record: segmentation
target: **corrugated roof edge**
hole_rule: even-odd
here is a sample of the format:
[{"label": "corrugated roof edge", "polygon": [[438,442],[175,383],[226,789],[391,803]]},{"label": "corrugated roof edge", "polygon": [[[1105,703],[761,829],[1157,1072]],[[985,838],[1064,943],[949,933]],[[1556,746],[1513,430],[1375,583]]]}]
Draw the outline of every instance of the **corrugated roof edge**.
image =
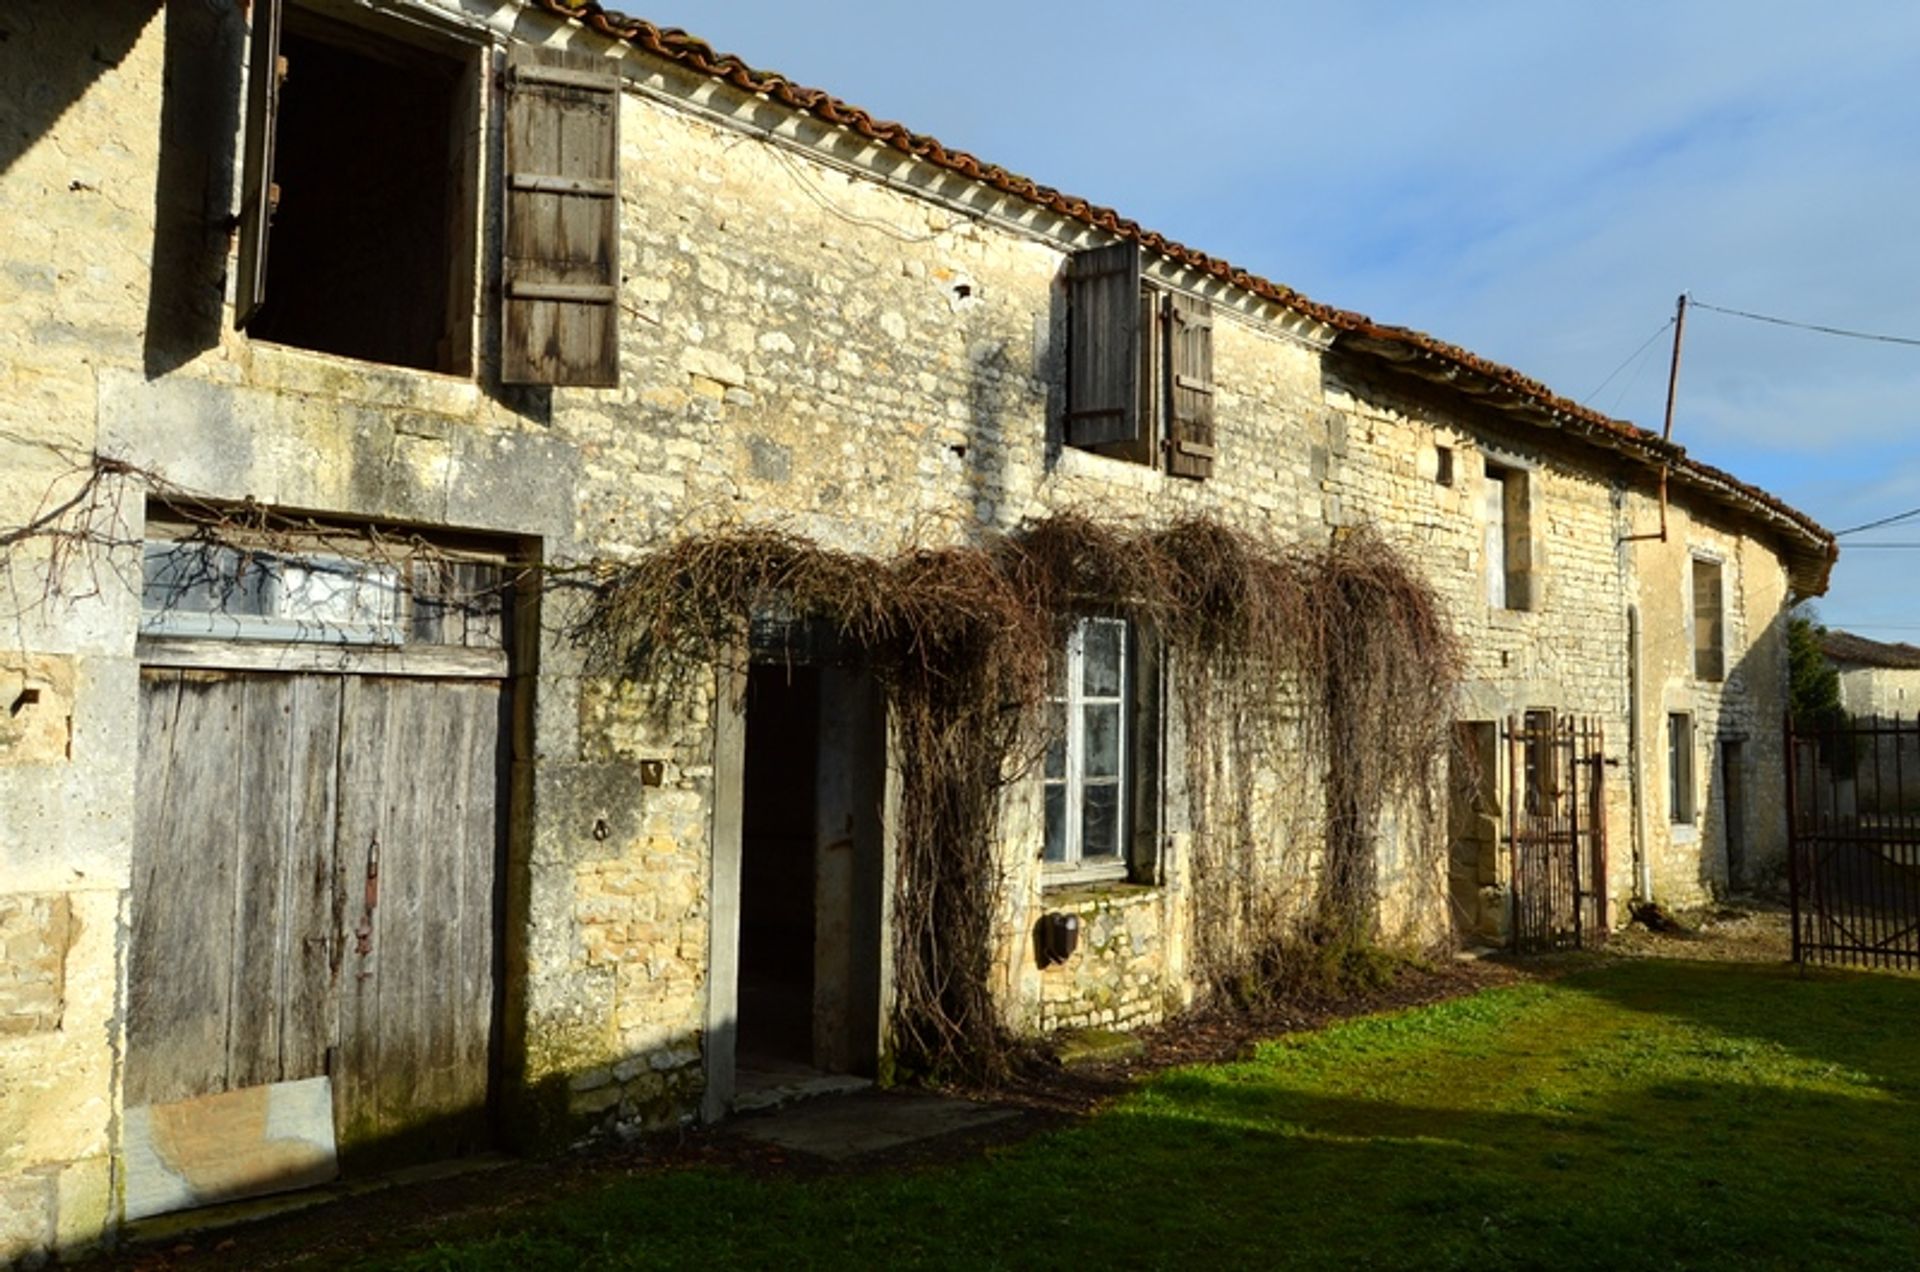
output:
[{"label": "corrugated roof edge", "polygon": [[777,72],[756,69],[735,55],[720,53],[698,37],[608,9],[593,0],[531,0],[546,11],[578,21],[598,33],[837,126],[1120,237],[1355,337],[1401,345],[1437,358],[1522,396],[1551,416],[1573,420],[1635,450],[1653,467],[1671,463],[1675,471],[1738,512],[1752,514],[1803,539],[1797,590],[1809,595],[1823,594],[1838,547],[1833,535],[1814,519],[1764,491],[1686,455],[1685,449],[1631,423],[1608,416],[1558,394],[1537,379],[1414,329],[1376,323],[1366,315],[1330,306],[1144,227],[1110,209],[1045,186],[896,123],[883,120],[820,89],[798,85]]}]

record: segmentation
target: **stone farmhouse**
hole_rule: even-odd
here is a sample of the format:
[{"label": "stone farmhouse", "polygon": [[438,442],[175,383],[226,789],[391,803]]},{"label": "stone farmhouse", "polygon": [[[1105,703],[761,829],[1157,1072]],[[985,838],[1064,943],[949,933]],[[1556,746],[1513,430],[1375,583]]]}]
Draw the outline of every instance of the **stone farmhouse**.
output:
[{"label": "stone farmhouse", "polygon": [[1834,807],[1850,814],[1910,816],[1920,808],[1920,649],[1906,643],[1877,641],[1840,630],[1828,630],[1821,638],[1821,648],[1838,674],[1841,705],[1858,731],[1849,748],[1851,764],[1842,764],[1836,774],[1828,764],[1807,775],[1808,782],[1838,782],[1826,791],[1810,791],[1811,797],[1830,796]]},{"label": "stone farmhouse", "polygon": [[1821,639],[1822,650],[1838,672],[1842,705],[1849,715],[1891,718],[1910,715],[1920,717],[1920,648],[1906,643],[1877,641],[1840,630],[1828,630]]},{"label": "stone farmhouse", "polygon": [[[6,8],[0,37],[0,810],[0,1259],[88,1247],[147,1215],[413,1160],[677,1124],[810,1083],[889,1077],[902,966],[897,838],[909,771],[881,684],[855,661],[744,633],[741,657],[660,704],[586,660],[567,618],[596,573],[712,527],[765,525],[859,557],[994,542],[1062,512],[1159,526],[1195,517],[1315,551],[1363,532],[1395,547],[1438,596],[1465,657],[1437,823],[1395,806],[1372,828],[1384,941],[1597,939],[1635,897],[1683,905],[1778,872],[1786,849],[1780,773],[1787,606],[1825,590],[1835,542],[1808,517],[1666,442],[1454,345],[1329,306],[672,31],[567,0],[120,0]],[[1049,747],[999,790],[989,999],[1012,1035],[1158,1023],[1200,994],[1205,856],[1235,800],[1267,847],[1260,887],[1309,891],[1325,837],[1311,796],[1267,766],[1194,781],[1171,649],[1141,624],[1095,609],[1065,634]],[[1536,823],[1577,819],[1576,894],[1515,874]]]}]

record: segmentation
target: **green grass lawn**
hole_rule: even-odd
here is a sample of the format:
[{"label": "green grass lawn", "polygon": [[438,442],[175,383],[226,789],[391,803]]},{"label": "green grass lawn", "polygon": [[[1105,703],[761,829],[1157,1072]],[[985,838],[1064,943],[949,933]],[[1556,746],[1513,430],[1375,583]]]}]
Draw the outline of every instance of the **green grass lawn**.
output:
[{"label": "green grass lawn", "polygon": [[1920,1267],[1920,979],[1734,964],[1626,962],[1266,1044],[1247,1062],[1165,1072],[1088,1122],[965,1163],[920,1171],[769,1180],[727,1172],[685,1171],[630,1177],[420,1250],[365,1265],[415,1268],[885,1266],[1017,1267],[1363,1265],[1382,1267],[1763,1266]]}]

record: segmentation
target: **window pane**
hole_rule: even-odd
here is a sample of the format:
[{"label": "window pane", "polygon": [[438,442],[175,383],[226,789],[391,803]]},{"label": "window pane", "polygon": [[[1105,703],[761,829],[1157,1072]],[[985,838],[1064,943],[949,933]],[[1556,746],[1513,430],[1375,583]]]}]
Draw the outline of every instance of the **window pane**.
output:
[{"label": "window pane", "polygon": [[1084,812],[1081,851],[1082,858],[1113,857],[1119,852],[1119,784],[1110,782],[1087,786],[1084,791]]},{"label": "window pane", "polygon": [[1084,623],[1084,660],[1083,691],[1087,697],[1117,697],[1121,690],[1121,673],[1124,638],[1124,624],[1118,620],[1096,619]]},{"label": "window pane", "polygon": [[1060,779],[1066,777],[1067,717],[1066,703],[1056,701],[1048,703],[1047,734],[1048,740],[1046,752],[1044,776],[1048,779]]},{"label": "window pane", "polygon": [[271,613],[273,558],[208,544],[154,543],[146,544],[143,556],[143,609],[149,613],[173,612],[259,616]]},{"label": "window pane", "polygon": [[1055,862],[1066,861],[1066,792],[1064,784],[1048,783],[1045,788],[1045,860]]},{"label": "window pane", "polygon": [[1119,703],[1089,704],[1083,708],[1084,776],[1090,779],[1116,777],[1120,774],[1121,738],[1121,709]]},{"label": "window pane", "polygon": [[388,628],[397,620],[398,578],[393,568],[355,562],[306,559],[286,562],[283,578],[282,616],[295,623],[326,629]]}]

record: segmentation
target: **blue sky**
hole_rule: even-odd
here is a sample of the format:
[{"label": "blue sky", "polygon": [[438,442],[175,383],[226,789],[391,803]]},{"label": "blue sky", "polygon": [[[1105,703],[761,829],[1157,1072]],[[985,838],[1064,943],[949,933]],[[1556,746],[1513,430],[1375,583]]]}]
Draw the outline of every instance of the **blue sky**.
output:
[{"label": "blue sky", "polygon": [[[1910,3],[1568,4],[1263,3],[1054,5],[980,0],[964,7],[748,1],[720,6],[629,0],[636,11],[1061,189],[1111,205],[1147,225],[1330,303],[1426,330],[1520,369],[1609,413],[1659,428],[1668,346],[1664,337],[1596,394],[1592,391],[1666,321],[1681,290],[1704,302],[1822,324],[1920,338],[1920,7]],[[1836,530],[1920,506],[1920,348],[1840,339],[1696,311],[1689,318],[1675,435],[1698,457],[1773,491]],[[1828,624],[1920,644],[1920,548],[1846,552],[1820,610]],[[1853,539],[1920,543],[1920,520]]]}]

